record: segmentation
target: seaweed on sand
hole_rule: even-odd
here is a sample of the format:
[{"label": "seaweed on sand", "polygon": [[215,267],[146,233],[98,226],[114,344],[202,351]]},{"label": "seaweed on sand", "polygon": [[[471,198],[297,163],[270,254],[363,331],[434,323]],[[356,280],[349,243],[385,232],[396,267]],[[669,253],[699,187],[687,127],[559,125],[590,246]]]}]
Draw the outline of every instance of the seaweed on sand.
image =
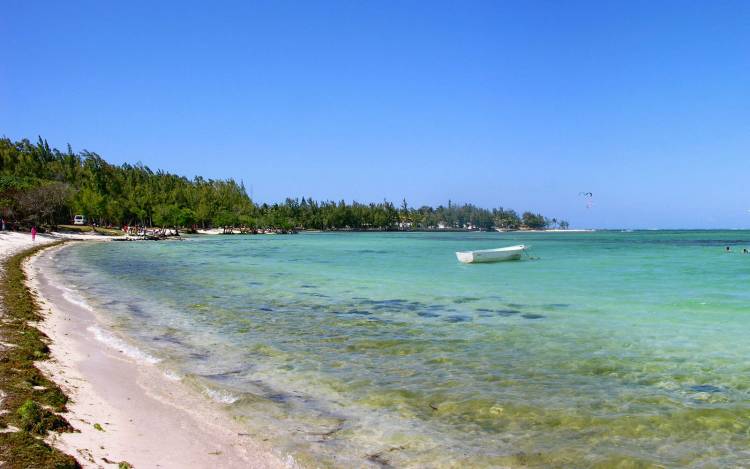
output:
[{"label": "seaweed on sand", "polygon": [[0,426],[7,430],[0,434],[0,460],[4,468],[79,468],[78,462],[72,457],[47,444],[41,437],[51,431],[73,431],[72,426],[58,413],[66,410],[67,397],[57,385],[42,374],[33,362],[49,357],[48,337],[30,324],[42,320],[39,306],[33,293],[27,288],[23,265],[24,259],[51,245],[32,248],[7,259],[4,265],[4,275],[0,276],[0,306],[2,313],[0,324],[0,338],[2,342],[0,349],[0,383],[2,415],[0,415]]}]

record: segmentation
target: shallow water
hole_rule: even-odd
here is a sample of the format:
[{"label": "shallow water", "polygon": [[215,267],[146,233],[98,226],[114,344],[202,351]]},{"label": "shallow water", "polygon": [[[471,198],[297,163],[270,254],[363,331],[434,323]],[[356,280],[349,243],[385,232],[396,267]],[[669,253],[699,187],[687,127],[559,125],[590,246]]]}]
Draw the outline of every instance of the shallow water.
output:
[{"label": "shallow water", "polygon": [[[226,406],[248,429],[301,461],[341,467],[375,465],[448,467],[541,466],[609,467],[619,464],[630,466],[724,467],[750,465],[750,255],[723,252],[724,245],[750,246],[749,231],[645,232],[623,233],[327,233],[286,236],[197,236],[184,242],[96,243],[73,246],[60,255],[60,280],[108,318],[113,328],[132,342],[141,356]],[[530,244],[536,260],[480,265],[460,265],[453,251],[520,244]]]}]

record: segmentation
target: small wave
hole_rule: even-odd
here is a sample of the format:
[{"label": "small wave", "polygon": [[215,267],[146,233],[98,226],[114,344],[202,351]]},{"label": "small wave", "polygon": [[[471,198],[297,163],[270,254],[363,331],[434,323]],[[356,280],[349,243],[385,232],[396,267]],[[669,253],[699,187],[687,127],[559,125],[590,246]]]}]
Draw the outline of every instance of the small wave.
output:
[{"label": "small wave", "polygon": [[210,388],[204,386],[204,393],[210,398],[214,401],[221,404],[231,404],[239,400],[239,397],[225,390],[219,390]]},{"label": "small wave", "polygon": [[172,381],[181,381],[183,378],[183,376],[171,370],[163,370],[163,375],[168,379]]},{"label": "small wave", "polygon": [[285,468],[290,469],[297,469],[301,467],[297,462],[292,455],[288,454],[287,453],[284,463]]},{"label": "small wave", "polygon": [[63,292],[62,297],[67,301],[72,304],[74,304],[91,312],[94,312],[93,308],[89,305],[83,297],[75,291],[71,289],[66,287],[60,286],[60,288]]},{"label": "small wave", "polygon": [[121,352],[130,358],[151,364],[155,364],[161,361],[161,360],[143,351],[136,347],[129,344],[117,337],[95,326],[91,326],[86,329],[93,333],[96,339],[108,346]]}]

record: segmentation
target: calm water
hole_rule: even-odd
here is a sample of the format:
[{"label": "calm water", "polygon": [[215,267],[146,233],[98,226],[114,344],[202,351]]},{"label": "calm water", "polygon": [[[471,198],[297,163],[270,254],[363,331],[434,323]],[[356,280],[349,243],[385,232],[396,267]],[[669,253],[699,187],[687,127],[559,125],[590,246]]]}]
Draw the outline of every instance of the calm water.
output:
[{"label": "calm water", "polygon": [[[153,363],[217,401],[254,432],[304,462],[344,467],[374,465],[447,467],[546,466],[597,467],[630,466],[719,467],[750,465],[750,255],[737,252],[750,244],[750,231],[686,232],[508,233],[304,234],[293,236],[232,236],[196,237],[184,242],[100,243],[70,247],[58,275],[96,308]],[[480,265],[460,265],[454,257],[455,250],[489,248],[520,243],[530,244],[536,260]],[[727,243],[736,247],[732,255],[722,252]]]}]

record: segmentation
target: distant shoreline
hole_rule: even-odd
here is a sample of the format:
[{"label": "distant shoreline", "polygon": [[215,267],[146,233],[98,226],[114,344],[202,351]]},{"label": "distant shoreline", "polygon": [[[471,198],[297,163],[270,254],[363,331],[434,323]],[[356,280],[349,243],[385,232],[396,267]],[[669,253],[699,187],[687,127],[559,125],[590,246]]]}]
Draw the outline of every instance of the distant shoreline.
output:
[{"label": "distant shoreline", "polygon": [[[435,229],[396,229],[392,230],[374,229],[350,229],[341,228],[324,230],[318,229],[298,229],[293,232],[298,233],[336,233],[340,232],[349,233],[588,233],[598,231],[594,229],[524,229],[512,230],[481,230],[457,228]],[[212,228],[210,229],[199,229],[194,233],[188,234],[209,235],[252,234],[288,234],[284,233],[269,232],[267,233],[250,233],[240,228],[236,228],[224,230],[223,228]]]}]

